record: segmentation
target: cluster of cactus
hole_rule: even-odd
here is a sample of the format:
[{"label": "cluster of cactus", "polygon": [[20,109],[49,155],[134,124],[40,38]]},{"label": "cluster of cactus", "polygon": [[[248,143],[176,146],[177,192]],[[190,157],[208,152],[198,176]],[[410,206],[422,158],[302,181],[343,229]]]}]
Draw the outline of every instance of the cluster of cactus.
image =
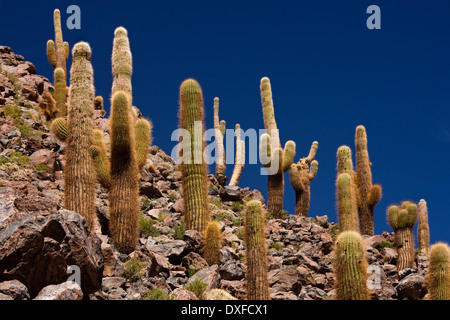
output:
[{"label": "cluster of cactus", "polygon": [[[226,121],[219,118],[219,99],[217,96],[214,100],[214,127],[215,139],[217,147],[216,152],[217,156],[216,169],[216,175],[219,185],[223,187],[229,178],[225,175],[226,169],[226,158],[224,144],[224,140],[226,129]],[[245,162],[245,143],[240,137],[240,125],[236,123],[235,130],[236,142],[235,165],[229,184],[229,186],[236,186],[238,185]]]},{"label": "cluster of cactus", "polygon": [[450,300],[450,249],[448,245],[440,242],[435,244],[430,248],[429,259],[429,264],[426,277],[428,290],[428,299],[433,300]]},{"label": "cluster of cactus", "polygon": [[364,241],[361,235],[355,231],[346,231],[340,233],[335,242],[335,256],[334,263],[336,278],[336,296],[337,300],[369,300],[369,294],[367,284],[368,275],[367,274],[367,269],[368,265],[365,257],[366,253]]},{"label": "cluster of cactus", "polygon": [[246,277],[247,284],[246,293],[247,300],[270,300],[268,278],[268,266],[267,251],[265,239],[265,219],[262,208],[261,202],[257,200],[251,200],[246,204],[244,220],[247,268]]},{"label": "cluster of cactus", "polygon": [[394,244],[398,252],[397,267],[398,271],[408,268],[413,268],[415,259],[414,240],[413,228],[417,220],[417,205],[409,201],[405,201],[400,205],[402,206],[392,205],[388,207],[387,214],[388,221],[395,233],[395,242]]},{"label": "cluster of cactus", "polygon": [[263,116],[266,133],[262,134],[260,138],[260,158],[264,167],[272,169],[268,176],[268,211],[273,217],[277,218],[282,217],[284,188],[284,174],[292,165],[295,154],[296,144],[291,140],[286,142],[284,149],[281,148],[279,134],[275,118],[271,86],[269,78],[263,77],[260,83],[260,88]]},{"label": "cluster of cactus", "polygon": [[221,229],[219,223],[215,221],[210,221],[207,226],[205,232],[204,258],[208,263],[210,265],[219,264],[220,253],[221,245]]},{"label": "cluster of cactus", "polygon": [[314,141],[312,145],[309,153],[307,157],[301,159],[296,163],[291,165],[289,172],[290,181],[292,186],[296,193],[296,200],[295,215],[307,217],[309,209],[310,201],[310,183],[316,176],[318,169],[318,161],[314,159],[317,152],[318,146],[318,142]]},{"label": "cluster of cactus", "polygon": [[[203,232],[210,220],[209,203],[207,187],[208,186],[207,167],[203,154],[205,146],[202,138],[204,133],[204,115],[203,96],[201,88],[197,81],[193,79],[187,79],[181,84],[180,91],[180,109],[179,113],[180,119],[180,127],[189,132],[189,139],[183,139],[179,156],[182,160],[180,164],[182,175],[182,180],[185,218],[186,228]],[[198,128],[200,123],[201,132],[195,132]]]}]

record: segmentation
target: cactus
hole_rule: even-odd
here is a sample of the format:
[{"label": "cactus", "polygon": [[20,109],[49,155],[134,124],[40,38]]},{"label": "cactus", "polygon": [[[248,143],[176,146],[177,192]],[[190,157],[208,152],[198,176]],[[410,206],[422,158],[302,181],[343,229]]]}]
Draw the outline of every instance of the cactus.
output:
[{"label": "cactus", "polygon": [[284,172],[288,170],[293,162],[295,154],[295,143],[291,141],[286,142],[284,150],[281,147],[278,129],[275,120],[271,86],[269,78],[263,77],[260,84],[261,99],[263,112],[264,124],[267,133],[260,136],[260,157],[265,167],[269,167],[278,163],[273,173],[268,175],[268,211],[276,218],[281,217],[283,206],[284,184]]},{"label": "cactus", "polygon": [[334,263],[336,278],[336,282],[337,300],[369,300],[369,295],[367,285],[367,269],[368,265],[365,256],[366,252],[363,238],[358,232],[352,231],[346,231],[341,233],[340,233],[336,240],[335,247],[335,258]]},{"label": "cactus", "polygon": [[419,248],[423,253],[428,254],[429,250],[430,234],[429,230],[428,217],[427,202],[423,199],[422,198],[419,202],[418,209],[418,231],[417,229],[418,236],[418,240]]},{"label": "cactus", "polygon": [[107,154],[107,150],[106,145],[103,139],[103,132],[96,128],[93,132],[93,136],[91,148],[91,152],[96,170],[97,175],[97,179],[101,186],[106,189],[110,189],[111,184],[110,162]]},{"label": "cactus", "polygon": [[97,96],[94,101],[94,109],[97,110],[104,110],[104,106],[103,97],[101,96]]},{"label": "cactus", "polygon": [[224,145],[223,141],[225,133],[225,121],[220,122],[219,113],[219,98],[215,96],[214,101],[214,127],[215,139],[217,147],[217,155],[216,172],[216,176],[220,186],[225,186],[226,182],[229,178],[225,176],[226,167]]},{"label": "cactus", "polygon": [[450,300],[450,249],[448,245],[440,242],[435,244],[430,248],[429,263],[426,279],[429,292],[428,296],[430,300]]},{"label": "cactus", "polygon": [[236,141],[236,145],[235,166],[230,181],[229,186],[237,186],[239,183],[240,178],[242,173],[242,171],[245,165],[245,144],[244,140],[241,140],[241,129],[239,124],[236,124],[235,129]]},{"label": "cactus", "polygon": [[[194,79],[187,79],[181,84],[180,91],[180,109],[179,113],[180,121],[180,128],[187,130],[190,134],[190,140],[182,140],[182,156],[183,160],[181,165],[184,205],[185,205],[185,214],[186,228],[203,232],[210,219],[208,194],[207,189],[208,184],[207,173],[207,166],[203,156],[204,144],[203,140],[204,126],[203,122],[204,118],[203,97],[200,85]],[[201,126],[201,132],[196,132],[199,126]]]},{"label": "cactus", "polygon": [[152,143],[152,134],[151,136],[152,128],[152,123],[148,120],[143,118],[139,118],[141,119],[136,120],[135,125],[136,149],[138,167],[140,169],[145,165],[150,148],[150,144]]},{"label": "cactus", "polygon": [[262,204],[257,200],[251,200],[246,205],[244,221],[246,253],[247,269],[246,278],[247,282],[246,295],[247,300],[270,300],[268,278],[268,263],[264,229],[265,229],[265,218],[262,211]]},{"label": "cactus", "polygon": [[132,57],[129,43],[128,34],[127,30],[122,27],[117,27],[114,33],[115,35],[113,44],[112,65],[113,80],[112,93],[113,94],[119,91],[125,91],[129,96],[129,100],[131,106],[132,104],[132,87],[131,83],[132,69]]},{"label": "cactus", "polygon": [[364,126],[360,125],[356,129],[355,139],[356,153],[356,170],[358,194],[358,209],[361,234],[372,236],[374,235],[374,207],[379,201],[383,190],[379,184],[372,185],[372,175],[371,171],[367,145],[367,134]]},{"label": "cactus", "polygon": [[205,238],[204,257],[206,261],[207,261],[209,265],[219,264],[219,257],[221,246],[221,232],[219,224],[214,221],[208,222],[205,232]]},{"label": "cactus", "polygon": [[64,142],[67,140],[68,132],[68,122],[63,118],[57,118],[52,121],[52,122],[50,126],[50,130],[56,137],[56,138],[62,142]]},{"label": "cactus", "polygon": [[45,116],[47,121],[48,121],[56,117],[58,110],[56,106],[56,102],[52,95],[48,92],[44,92],[42,96],[43,100],[39,102],[39,106]]},{"label": "cactus", "polygon": [[130,104],[127,92],[118,91],[112,97],[112,103],[110,120],[111,150],[111,187],[109,191],[110,207],[110,228],[112,237],[112,241],[118,251],[122,253],[129,253],[135,250],[138,240],[139,196],[139,190],[138,167],[136,159],[135,140],[135,136]]},{"label": "cactus", "polygon": [[94,201],[95,195],[95,177],[92,170],[93,164],[89,149],[90,147],[93,125],[94,90],[93,79],[93,72],[91,62],[91,50],[89,45],[83,41],[75,45],[72,52],[73,60],[71,69],[70,88],[68,131],[66,153],[66,163],[64,171],[65,191],[65,207],[69,210],[75,211],[84,217],[90,230],[93,231],[93,227],[96,214]]},{"label": "cactus", "polygon": [[69,44],[63,40],[61,25],[61,17],[59,9],[54,9],[54,17],[55,41],[51,40],[48,40],[47,45],[47,57],[50,64],[54,69],[54,78],[55,96],[56,106],[58,109],[57,117],[65,117],[67,113],[66,106],[66,76],[67,72],[66,67],[66,61],[69,55]]},{"label": "cactus", "polygon": [[389,206],[387,211],[388,221],[395,233],[395,246],[398,252],[397,267],[398,271],[408,268],[413,268],[415,258],[414,241],[413,228],[417,219],[417,205],[409,201],[403,201],[400,207],[393,205]]},{"label": "cactus", "polygon": [[318,162],[314,159],[317,152],[318,146],[318,142],[314,141],[312,145],[308,156],[300,159],[296,164],[292,164],[289,170],[289,175],[292,186],[296,193],[296,204],[295,215],[307,217],[309,209],[310,201],[310,183],[315,177],[317,173],[318,167]]},{"label": "cactus", "polygon": [[353,185],[352,176],[348,173],[344,172],[339,174],[336,180],[336,193],[338,213],[339,223],[339,232],[350,231],[358,231],[358,221],[356,200],[355,193],[355,189]]}]

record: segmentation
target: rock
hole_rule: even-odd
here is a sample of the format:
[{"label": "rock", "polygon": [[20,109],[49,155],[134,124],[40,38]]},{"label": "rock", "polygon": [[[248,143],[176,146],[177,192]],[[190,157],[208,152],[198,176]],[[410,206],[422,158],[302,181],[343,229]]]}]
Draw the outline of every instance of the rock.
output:
[{"label": "rock", "polygon": [[30,296],[26,287],[26,286],[19,281],[15,280],[10,280],[12,281],[5,281],[0,283],[0,293],[3,294],[7,295],[11,297],[15,300],[26,300],[30,299]]},{"label": "rock", "polygon": [[199,300],[197,296],[192,292],[188,290],[181,288],[176,288],[172,293],[174,300]]},{"label": "rock", "polygon": [[187,269],[191,268],[191,267],[196,269],[197,270],[202,269],[210,267],[209,266],[205,259],[201,257],[198,253],[194,252],[191,252],[182,258],[182,265]]},{"label": "rock", "polygon": [[41,149],[31,154],[30,159],[31,163],[35,166],[41,165],[45,165],[47,168],[47,172],[52,173],[60,169],[57,163],[57,154],[54,152],[50,150],[46,149]]},{"label": "rock", "polygon": [[399,300],[407,299],[410,300],[415,300],[423,298],[427,292],[426,286],[426,282],[424,277],[417,274],[410,274],[400,281],[396,288]]},{"label": "rock", "polygon": [[119,288],[123,288],[126,282],[126,279],[121,277],[106,277],[102,279],[102,291],[109,292],[110,292]]},{"label": "rock", "polygon": [[381,253],[384,257],[384,261],[390,264],[395,264],[398,257],[398,254],[396,250],[391,248],[387,248],[387,247],[382,249]]},{"label": "rock", "polygon": [[187,284],[189,284],[193,282],[198,279],[202,281],[207,284],[205,291],[218,288],[220,282],[219,267],[216,265],[211,266],[211,267],[201,270],[197,272],[188,280]]},{"label": "rock", "polygon": [[228,280],[240,280],[244,278],[245,277],[246,269],[245,265],[244,265],[238,261],[232,260],[230,260],[225,262],[225,263],[220,265],[219,271],[221,278],[221,279]]},{"label": "rock", "polygon": [[279,267],[281,268],[270,271],[268,276],[270,289],[270,293],[283,292],[292,292],[298,295],[300,292],[302,285],[300,281],[300,275],[297,270],[292,267],[284,266]]},{"label": "rock", "polygon": [[204,238],[202,234],[195,230],[186,230],[183,236],[183,241],[185,241],[186,242],[188,246],[188,250],[193,251],[202,255],[203,253],[204,242]]},{"label": "rock", "polygon": [[221,289],[211,289],[213,290],[206,291],[204,294],[204,300],[238,300],[234,297],[229,293]]},{"label": "rock", "polygon": [[239,187],[235,186],[224,186],[226,187],[220,189],[219,191],[219,195],[222,200],[225,201],[242,201],[242,194]]},{"label": "rock", "polygon": [[17,280],[23,283],[28,289],[32,298],[44,287],[51,284],[57,284],[67,280],[67,266],[75,265],[80,268],[83,292],[87,294],[96,291],[100,288],[103,270],[103,258],[101,250],[101,240],[94,234],[88,232],[86,222],[81,216],[74,212],[62,209],[58,213],[47,216],[35,215],[26,216],[6,226],[0,234],[0,281],[9,280]]},{"label": "rock", "polygon": [[82,300],[83,296],[83,291],[77,283],[73,281],[69,281],[56,285],[51,285],[44,287],[34,299],[35,300]]},{"label": "rock", "polygon": [[244,280],[237,281],[221,280],[220,283],[220,288],[223,289],[228,292],[233,296],[240,300],[245,300],[246,296],[246,292],[245,287],[246,281]]},{"label": "rock", "polygon": [[11,296],[3,294],[4,293],[0,293],[0,301],[5,300],[14,300]]},{"label": "rock", "polygon": [[158,198],[163,197],[162,193],[160,191],[157,187],[153,186],[153,184],[149,182],[141,182],[140,187],[140,194],[144,195],[151,199],[154,198]]}]

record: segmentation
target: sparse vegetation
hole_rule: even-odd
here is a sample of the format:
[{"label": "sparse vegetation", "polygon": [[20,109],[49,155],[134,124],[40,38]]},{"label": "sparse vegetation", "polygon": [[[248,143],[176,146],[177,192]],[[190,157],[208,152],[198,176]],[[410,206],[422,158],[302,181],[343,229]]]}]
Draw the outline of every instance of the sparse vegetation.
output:
[{"label": "sparse vegetation", "polygon": [[173,300],[173,296],[166,293],[163,289],[159,288],[152,288],[154,289],[150,289],[144,296],[143,299],[146,300]]},{"label": "sparse vegetation", "polygon": [[153,220],[148,218],[147,218],[143,215],[141,215],[138,221],[138,225],[141,231],[145,237],[150,237],[148,236],[156,237],[160,234],[154,225],[157,222]]},{"label": "sparse vegetation", "polygon": [[131,259],[125,262],[124,265],[124,272],[123,276],[127,279],[133,282],[134,282],[140,279],[145,273],[144,268],[146,267],[146,263],[142,262],[139,258],[131,258]]},{"label": "sparse vegetation", "polygon": [[194,293],[199,299],[203,299],[203,295],[208,285],[206,283],[199,279],[197,279],[185,286],[185,289]]}]

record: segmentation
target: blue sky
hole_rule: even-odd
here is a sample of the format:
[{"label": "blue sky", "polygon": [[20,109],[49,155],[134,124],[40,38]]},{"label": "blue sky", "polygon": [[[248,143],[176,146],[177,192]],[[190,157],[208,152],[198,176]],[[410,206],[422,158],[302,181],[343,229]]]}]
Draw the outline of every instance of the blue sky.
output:
[{"label": "blue sky", "polygon": [[[319,167],[317,178],[311,183],[311,216],[328,215],[332,221],[337,221],[335,197],[336,149],[345,143],[354,149],[354,133],[357,125],[363,124],[367,130],[374,183],[383,184],[383,198],[375,209],[375,232],[392,231],[385,219],[386,206],[406,200],[418,201],[423,198],[428,202],[431,242],[442,241],[450,242],[449,228],[450,214],[448,207],[450,172],[450,62],[450,26],[448,22],[450,3],[443,1],[311,1],[145,1],[112,2],[108,1],[22,1],[20,7],[15,2],[0,0],[3,30],[0,44],[11,46],[13,50],[35,64],[38,72],[53,81],[52,70],[47,61],[45,50],[46,40],[54,38],[52,14],[54,8],[61,9],[63,26],[69,15],[64,12],[69,5],[76,4],[81,8],[81,30],[63,29],[64,39],[72,45],[81,40],[89,42],[93,52],[93,64],[97,94],[109,98],[112,82],[110,61],[114,29],[121,25],[128,29],[134,62],[133,87],[133,101],[154,124],[154,143],[169,154],[176,143],[170,139],[173,130],[177,128],[178,93],[179,85],[185,78],[192,77],[198,80],[204,92],[207,127],[213,127],[213,97],[220,97],[220,114],[231,129],[238,122],[243,129],[263,129],[263,123],[258,81],[265,75],[271,79],[276,117],[282,143],[292,139],[297,143],[296,161],[307,154],[313,140],[320,141],[317,156]],[[267,196],[267,177],[259,175],[260,165],[246,165],[240,185],[258,189]],[[369,30],[366,26],[366,8],[373,3],[381,8],[381,30]],[[286,174],[284,207],[290,212],[294,212],[294,193]],[[226,172],[230,175],[234,166],[229,165]]]}]

